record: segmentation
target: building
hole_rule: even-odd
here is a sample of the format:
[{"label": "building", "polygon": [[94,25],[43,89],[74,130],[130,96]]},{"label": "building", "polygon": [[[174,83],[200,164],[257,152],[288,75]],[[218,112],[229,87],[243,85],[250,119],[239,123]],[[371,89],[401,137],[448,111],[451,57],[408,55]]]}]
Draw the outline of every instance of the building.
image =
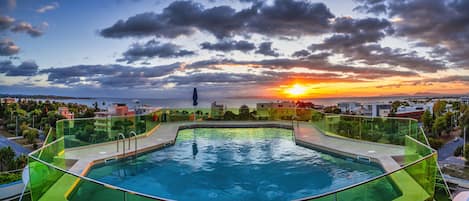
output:
[{"label": "building", "polygon": [[1,101],[2,104],[9,104],[16,103],[16,99],[15,98],[7,97],[6,98],[2,98]]},{"label": "building", "polygon": [[461,97],[460,100],[461,103],[464,104],[469,105],[469,97]]},{"label": "building", "polygon": [[215,100],[211,105],[211,118],[214,119],[223,119],[225,112],[225,106],[222,104],[217,104]]},{"label": "building", "polygon": [[59,107],[58,110],[58,114],[63,116],[67,119],[74,119],[74,113],[69,111],[68,107]]},{"label": "building", "polygon": [[356,102],[339,102],[337,105],[338,107],[341,111],[341,113],[360,113],[360,112],[362,109],[362,105],[360,103]]},{"label": "building", "polygon": [[135,115],[135,111],[133,110],[129,110],[128,106],[124,103],[115,103],[110,107],[108,108],[108,112],[109,112],[111,116],[133,116]]},{"label": "building", "polygon": [[426,110],[428,110],[431,112],[433,112],[433,102],[429,102],[425,104],[415,104],[408,106],[399,106],[394,114],[393,114],[389,116],[397,117],[412,118],[420,121],[421,117]]},{"label": "building", "polygon": [[366,104],[363,106],[363,110],[362,114],[367,116],[376,117],[385,117],[389,116],[392,107],[391,104],[383,103],[369,103],[371,104]]},{"label": "building", "polygon": [[112,122],[119,117],[131,116],[135,116],[135,111],[133,110],[129,110],[128,106],[126,104],[122,103],[113,103],[112,106],[108,107],[108,111],[95,112],[95,115],[96,119],[94,124],[95,126],[95,131],[98,132],[104,132],[108,133],[108,137],[112,138],[112,131]]},{"label": "building", "polygon": [[162,108],[158,107],[154,107],[146,105],[141,105],[143,106],[137,106],[135,109],[135,114],[139,115],[143,115],[147,114],[152,113],[159,110],[160,109]]}]

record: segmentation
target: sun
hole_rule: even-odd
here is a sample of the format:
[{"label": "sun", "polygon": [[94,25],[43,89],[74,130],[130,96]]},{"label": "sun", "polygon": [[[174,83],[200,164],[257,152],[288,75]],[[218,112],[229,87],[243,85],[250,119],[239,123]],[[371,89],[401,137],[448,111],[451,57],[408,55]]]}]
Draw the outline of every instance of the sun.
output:
[{"label": "sun", "polygon": [[308,88],[300,84],[295,84],[289,88],[288,88],[284,91],[289,95],[293,97],[297,97],[302,96],[306,94],[308,90]]}]

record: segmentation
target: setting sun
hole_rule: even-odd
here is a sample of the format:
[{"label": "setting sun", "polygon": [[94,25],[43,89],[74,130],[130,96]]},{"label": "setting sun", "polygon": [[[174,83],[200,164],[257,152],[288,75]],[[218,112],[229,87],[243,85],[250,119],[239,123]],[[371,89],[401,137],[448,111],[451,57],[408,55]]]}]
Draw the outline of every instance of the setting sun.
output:
[{"label": "setting sun", "polygon": [[288,88],[284,91],[291,96],[296,97],[305,95],[307,92],[308,88],[302,85],[298,84],[295,84],[289,88]]}]

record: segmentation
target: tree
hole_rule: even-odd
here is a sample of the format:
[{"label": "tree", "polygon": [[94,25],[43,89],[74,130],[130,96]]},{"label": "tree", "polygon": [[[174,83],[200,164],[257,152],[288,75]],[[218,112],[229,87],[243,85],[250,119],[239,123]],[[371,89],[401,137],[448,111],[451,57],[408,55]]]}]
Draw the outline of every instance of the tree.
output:
[{"label": "tree", "polygon": [[443,116],[439,116],[441,117],[437,117],[433,125],[433,127],[432,127],[435,133],[433,133],[437,136],[440,136],[441,132],[447,129],[447,121],[445,117]]},{"label": "tree", "polygon": [[403,106],[409,106],[409,103],[408,102],[394,101],[393,103],[392,101],[391,108],[391,112],[394,113],[396,112],[398,107]]},{"label": "tree", "polygon": [[426,110],[423,114],[421,118],[421,122],[423,123],[423,126],[426,131],[428,131],[432,128],[433,118],[431,112],[428,110]]},{"label": "tree", "polygon": [[454,125],[453,116],[454,114],[452,112],[448,112],[444,114],[445,120],[446,118],[447,126],[446,131],[449,132],[453,129],[453,123]]},{"label": "tree", "polygon": [[445,112],[447,103],[446,101],[442,101],[438,100],[440,101],[436,101],[433,107],[433,114],[437,117],[441,116],[444,112]]},{"label": "tree", "polygon": [[1,148],[0,151],[0,171],[7,171],[12,169],[14,165],[14,161],[15,154],[13,150],[9,145],[8,147]]},{"label": "tree", "polygon": [[94,104],[93,102],[94,109],[95,111],[99,111],[98,104],[98,103],[96,100]]},{"label": "tree", "polygon": [[117,130],[122,132],[125,136],[128,136],[129,129],[134,123],[131,121],[127,119],[123,119],[125,120],[119,120],[115,121],[112,127],[113,130]]},{"label": "tree", "polygon": [[231,111],[226,111],[224,115],[224,120],[234,120],[238,119],[238,116]]},{"label": "tree", "polygon": [[34,143],[34,141],[37,137],[38,135],[38,131],[35,129],[28,129],[23,131],[23,136],[28,140],[26,141],[30,144]]}]

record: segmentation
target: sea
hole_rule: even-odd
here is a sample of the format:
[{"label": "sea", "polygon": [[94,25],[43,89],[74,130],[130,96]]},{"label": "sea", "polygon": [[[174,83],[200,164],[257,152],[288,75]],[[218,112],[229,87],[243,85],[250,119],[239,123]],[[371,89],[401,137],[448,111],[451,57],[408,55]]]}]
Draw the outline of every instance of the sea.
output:
[{"label": "sea", "polygon": [[[121,98],[97,97],[96,98],[78,99],[48,99],[46,100],[69,103],[76,103],[91,106],[97,101],[99,108],[103,109],[115,103],[125,103],[131,108],[132,108],[138,105],[146,105],[155,107],[170,108],[187,108],[192,107],[192,97],[173,99],[169,98],[167,99],[145,98]],[[279,99],[257,98],[212,98],[210,99],[202,99],[198,100],[198,107],[203,108],[209,108],[213,102],[224,105],[229,108],[237,108],[242,105],[246,105],[250,107],[255,107],[257,103],[261,103],[283,101],[291,101],[293,100]],[[353,97],[351,98],[329,98],[307,99],[302,99],[299,101],[306,101],[311,102],[317,105],[321,105],[326,106],[335,105],[339,102],[359,102],[363,104],[368,103],[380,102],[381,103],[388,103],[397,100],[403,100],[409,97]],[[38,100],[45,101],[45,99],[35,99]]]}]

